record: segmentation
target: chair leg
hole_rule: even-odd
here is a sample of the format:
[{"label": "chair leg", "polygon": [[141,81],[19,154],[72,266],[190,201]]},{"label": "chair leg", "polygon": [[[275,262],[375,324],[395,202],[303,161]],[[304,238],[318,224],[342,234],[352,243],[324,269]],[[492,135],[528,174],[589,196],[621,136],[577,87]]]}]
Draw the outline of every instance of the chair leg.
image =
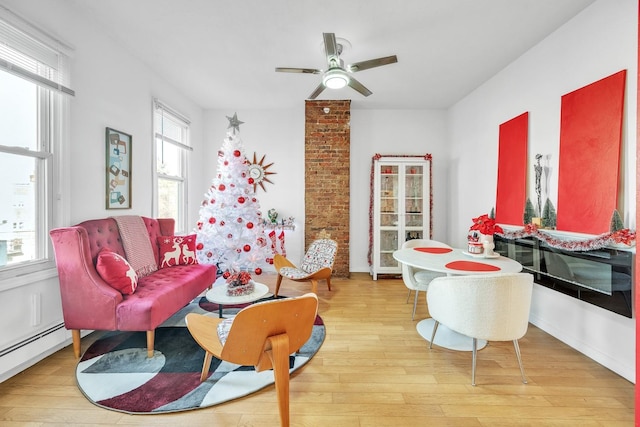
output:
[{"label": "chair leg", "polygon": [[206,350],[200,379],[201,382],[205,381],[208,375],[209,370],[212,358],[212,354]]},{"label": "chair leg", "polygon": [[317,295],[317,291],[318,281],[316,280],[311,280],[312,287],[311,292]]},{"label": "chair leg", "polygon": [[527,384],[527,381],[525,375],[521,358],[521,355],[518,342],[517,340],[513,340],[514,346],[521,373],[522,380],[524,384]]},{"label": "chair leg", "polygon": [[412,290],[410,289],[408,290],[408,294],[406,302],[407,304],[411,295]]},{"label": "chair leg", "polygon": [[415,318],[415,314],[418,300],[418,296],[419,292],[417,289],[415,292],[414,305],[413,304],[412,320],[416,319]]},{"label": "chair leg", "polygon": [[327,285],[328,286],[328,290],[331,291],[331,284],[330,277],[326,279]]},{"label": "chair leg", "polygon": [[72,332],[73,350],[75,358],[79,358],[81,354],[81,332],[79,329],[75,329],[70,332]]},{"label": "chair leg", "polygon": [[149,358],[153,358],[154,356],[154,346],[155,330],[150,330],[146,332],[147,344],[147,357]]},{"label": "chair leg", "polygon": [[282,275],[278,274],[274,296],[277,297],[278,295],[279,290],[283,277]]},{"label": "chair leg", "polygon": [[432,347],[433,343],[439,323],[438,321],[435,321],[429,346],[430,350]]},{"label": "chair leg", "polygon": [[274,373],[275,385],[278,401],[281,426],[288,427],[290,422],[289,415],[289,383],[290,379],[289,374],[289,340],[288,335],[284,334],[269,337],[267,341],[272,348],[266,352],[271,359]]},{"label": "chair leg", "polygon": [[477,338],[473,338],[472,353],[472,386],[476,386],[475,379],[476,368],[477,352]]}]

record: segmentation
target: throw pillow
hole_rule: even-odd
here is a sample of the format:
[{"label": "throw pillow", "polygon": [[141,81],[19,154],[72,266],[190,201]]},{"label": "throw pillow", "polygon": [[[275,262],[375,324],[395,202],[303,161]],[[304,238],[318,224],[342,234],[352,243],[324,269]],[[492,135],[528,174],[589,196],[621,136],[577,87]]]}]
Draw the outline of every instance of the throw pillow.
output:
[{"label": "throw pillow", "polygon": [[101,278],[115,289],[119,291],[124,295],[128,295],[133,294],[137,287],[138,281],[138,276],[133,268],[125,258],[114,252],[107,250],[102,250],[97,257],[96,269]]},{"label": "throw pillow", "polygon": [[160,254],[159,259],[161,268],[169,267],[179,265],[188,265],[197,263],[196,254],[196,234],[183,236],[162,236],[158,237],[159,250]]}]

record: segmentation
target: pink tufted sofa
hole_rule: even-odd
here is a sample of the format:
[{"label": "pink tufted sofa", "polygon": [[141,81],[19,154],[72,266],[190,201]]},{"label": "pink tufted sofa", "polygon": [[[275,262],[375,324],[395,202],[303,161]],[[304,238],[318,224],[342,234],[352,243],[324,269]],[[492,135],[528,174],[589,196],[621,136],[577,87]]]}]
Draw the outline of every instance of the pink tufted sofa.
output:
[{"label": "pink tufted sofa", "polygon": [[[147,331],[147,356],[153,357],[155,328],[213,284],[216,278],[216,266],[203,264],[185,265],[162,268],[139,279],[137,288],[133,294],[125,295],[108,285],[97,272],[95,266],[99,251],[106,248],[126,258],[116,221],[112,218],[85,221],[75,226],[53,229],[50,234],[54,249],[59,278],[65,327],[72,331],[74,355],[79,358],[81,351],[81,329],[94,330]],[[150,238],[156,259],[159,255],[157,236],[174,235],[174,219],[154,219],[142,217]]]}]

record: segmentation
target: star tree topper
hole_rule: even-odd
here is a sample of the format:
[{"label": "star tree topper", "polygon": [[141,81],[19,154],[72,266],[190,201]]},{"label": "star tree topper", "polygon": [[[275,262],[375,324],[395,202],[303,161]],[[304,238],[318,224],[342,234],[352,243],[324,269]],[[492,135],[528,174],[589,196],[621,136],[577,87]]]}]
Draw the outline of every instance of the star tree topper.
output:
[{"label": "star tree topper", "polygon": [[229,124],[227,128],[228,129],[233,127],[234,133],[237,131],[239,132],[239,126],[244,123],[237,118],[237,112],[236,114],[235,112],[233,117],[225,116],[229,120]]}]

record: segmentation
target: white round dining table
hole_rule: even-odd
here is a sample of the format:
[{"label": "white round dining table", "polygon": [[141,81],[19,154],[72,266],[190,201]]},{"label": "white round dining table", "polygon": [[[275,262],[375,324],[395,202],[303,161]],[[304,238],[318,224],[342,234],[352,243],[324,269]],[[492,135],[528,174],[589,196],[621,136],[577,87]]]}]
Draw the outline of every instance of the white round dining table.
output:
[{"label": "white round dining table", "polygon": [[413,267],[453,275],[470,274],[515,273],[522,271],[522,265],[518,262],[512,259],[497,254],[493,257],[484,257],[480,255],[471,254],[461,249],[453,248],[425,247],[416,247],[412,248],[399,249],[393,253],[393,257],[398,261]]},{"label": "white round dining table", "polygon": [[[522,265],[517,261],[496,254],[491,257],[486,257],[469,253],[461,249],[434,247],[416,247],[396,250],[393,254],[394,259],[415,268],[433,271],[450,275],[492,274],[509,273],[519,273],[522,269]],[[472,351],[473,339],[448,328],[446,325],[440,324],[432,344],[453,350],[464,351]],[[432,317],[419,321],[416,326],[417,332],[426,340],[430,342],[435,321]],[[485,348],[486,340],[477,340],[477,349]]]}]

